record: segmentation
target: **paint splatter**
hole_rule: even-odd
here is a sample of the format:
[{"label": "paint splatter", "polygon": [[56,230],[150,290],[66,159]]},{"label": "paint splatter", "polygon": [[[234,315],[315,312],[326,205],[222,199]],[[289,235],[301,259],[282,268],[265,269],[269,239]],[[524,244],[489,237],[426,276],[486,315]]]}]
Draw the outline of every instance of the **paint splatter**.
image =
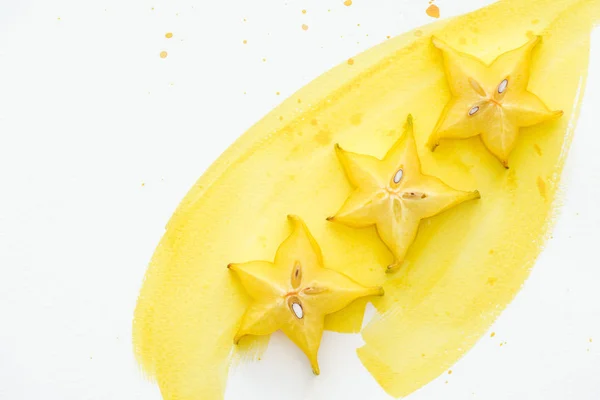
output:
[{"label": "paint splatter", "polygon": [[247,40],[243,40],[243,44],[247,44]]},{"label": "paint splatter", "polygon": [[492,338],[496,335],[495,332],[492,332],[490,335],[491,339]]},{"label": "paint splatter", "polygon": [[353,58],[349,58],[347,61],[348,66],[349,65],[353,65],[354,64],[354,60]]},{"label": "paint splatter", "polygon": [[302,12],[302,14],[306,14],[307,12],[307,10],[303,9]]},{"label": "paint splatter", "polygon": [[309,25],[303,24],[302,23],[302,28],[304,31],[308,30],[309,27],[307,26]]},{"label": "paint splatter", "polygon": [[352,0],[346,0],[345,2],[344,0],[344,5],[347,6],[351,6],[353,4]]},{"label": "paint splatter", "polygon": [[543,200],[547,200],[547,188],[546,183],[543,178],[538,176],[537,181],[537,185],[540,195],[545,199]]},{"label": "paint splatter", "polygon": [[440,11],[438,6],[434,4],[431,4],[426,10],[426,14],[431,17],[435,18],[439,18],[440,16]]},{"label": "paint splatter", "polygon": [[173,37],[173,33],[169,32],[165,34],[165,36],[168,40],[169,39]]},{"label": "paint splatter", "polygon": [[160,53],[160,57],[164,59],[165,58],[167,57],[168,53],[165,51],[161,51]]}]

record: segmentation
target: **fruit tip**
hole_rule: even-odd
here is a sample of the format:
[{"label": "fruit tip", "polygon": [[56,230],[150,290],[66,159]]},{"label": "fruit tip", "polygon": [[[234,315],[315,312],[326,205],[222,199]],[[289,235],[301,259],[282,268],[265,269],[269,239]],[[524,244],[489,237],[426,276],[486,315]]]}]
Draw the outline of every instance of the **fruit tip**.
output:
[{"label": "fruit tip", "polygon": [[475,199],[481,199],[481,195],[479,191],[480,190],[475,190],[471,192],[472,194],[472,198]]}]

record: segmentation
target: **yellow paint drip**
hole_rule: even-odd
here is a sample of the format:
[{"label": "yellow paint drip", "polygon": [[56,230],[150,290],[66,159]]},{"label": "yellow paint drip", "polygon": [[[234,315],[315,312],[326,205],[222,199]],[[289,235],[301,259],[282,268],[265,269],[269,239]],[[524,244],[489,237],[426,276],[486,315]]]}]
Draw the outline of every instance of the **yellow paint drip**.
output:
[{"label": "yellow paint drip", "polygon": [[[395,396],[407,395],[449,369],[480,338],[521,287],[542,246],[551,224],[558,180],[578,110],[587,69],[590,30],[596,16],[600,15],[600,0],[506,0],[471,14],[438,22],[389,40],[355,58],[352,69],[344,62],[293,95],[242,136],[203,175],[177,208],[151,261],[137,305],[133,326],[133,341],[136,357],[146,373],[157,381],[165,399],[222,399],[230,365],[234,360],[260,356],[268,341],[248,337],[236,348],[232,340],[250,300],[225,267],[232,261],[249,259],[270,259],[289,231],[280,221],[287,213],[302,216],[322,249],[325,267],[335,269],[366,286],[384,284],[386,295],[374,303],[382,315],[368,325],[363,334],[366,345],[358,350],[359,358],[387,392]],[[530,88],[552,108],[566,111],[561,119],[522,130],[507,172],[484,148],[478,138],[449,142],[432,153],[424,145],[449,97],[441,57],[431,43],[432,33],[455,48],[489,62],[500,53],[524,44],[532,32],[542,36],[542,42],[534,52]],[[456,189],[478,188],[483,199],[462,205],[423,222],[403,266],[397,274],[387,277],[384,271],[393,258],[373,229],[358,230],[326,222],[352,190],[334,153],[333,143],[379,157],[398,139],[407,114],[414,115],[416,140],[424,174],[435,175]],[[326,318],[326,329],[342,332],[359,331],[366,301],[361,299],[345,309]]]}]

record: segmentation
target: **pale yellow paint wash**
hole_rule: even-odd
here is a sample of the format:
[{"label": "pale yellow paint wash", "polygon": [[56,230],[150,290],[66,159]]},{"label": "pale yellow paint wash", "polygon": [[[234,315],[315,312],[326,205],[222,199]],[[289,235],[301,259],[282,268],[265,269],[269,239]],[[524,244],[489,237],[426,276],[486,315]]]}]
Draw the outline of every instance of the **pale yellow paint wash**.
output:
[{"label": "pale yellow paint wash", "polygon": [[[559,178],[574,128],[586,79],[591,27],[600,13],[600,0],[505,0],[473,13],[430,25],[389,40],[356,57],[351,68],[346,61],[294,94],[241,137],[203,175],[178,207],[151,261],[135,311],[132,334],[135,354],[145,373],[156,380],[165,399],[223,399],[230,364],[241,357],[259,357],[268,340],[252,337],[243,339],[241,349],[232,343],[242,315],[250,300],[225,266],[234,260],[270,259],[289,230],[280,220],[287,214],[301,215],[322,249],[325,267],[338,270],[364,285],[384,285],[386,295],[374,303],[381,314],[362,332],[366,345],[358,350],[359,358],[387,392],[397,397],[407,395],[443,373],[476,343],[522,286],[545,241],[553,219]],[[447,142],[432,154],[424,145],[450,95],[439,51],[431,45],[432,33],[454,47],[489,62],[499,54],[524,44],[535,33],[543,37],[534,54],[529,89],[553,109],[564,109],[565,115],[558,120],[522,130],[507,171],[482,146],[479,138]],[[456,189],[478,189],[483,197],[424,221],[402,267],[395,275],[384,274],[393,257],[371,229],[354,229],[326,222],[352,190],[334,153],[333,144],[379,157],[396,141],[409,112],[414,117],[416,141],[424,173],[435,175]],[[359,332],[366,301],[359,301],[326,319],[326,329],[342,332]],[[543,196],[539,189],[540,178],[544,183]]]}]

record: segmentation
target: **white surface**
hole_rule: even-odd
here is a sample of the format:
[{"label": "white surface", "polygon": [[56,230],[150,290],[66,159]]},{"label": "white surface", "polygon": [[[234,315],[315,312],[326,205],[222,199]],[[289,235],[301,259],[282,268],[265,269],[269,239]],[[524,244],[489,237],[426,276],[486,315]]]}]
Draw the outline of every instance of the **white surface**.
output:
[{"label": "white surface", "polygon": [[[196,2],[186,1],[68,1],[0,0],[0,399],[99,399],[160,399],[158,387],[144,380],[134,360],[130,343],[132,313],[146,265],[175,207],[202,172],[231,142],[287,96],[338,63],[392,36],[432,20],[425,15],[426,0],[357,0],[348,8],[341,0]],[[600,135],[592,120],[600,105],[600,75],[590,75],[583,109],[569,159],[563,208],[553,236],[522,292],[491,329],[497,336],[484,338],[452,370],[413,395],[409,400],[454,399],[598,400],[600,396],[600,263],[597,256],[600,220]],[[226,399],[388,399],[358,360],[354,349],[361,345],[360,335],[325,334],[320,354],[321,376],[314,378],[303,355],[282,335],[276,334],[262,362],[240,366],[231,375]],[[445,17],[483,6],[482,0],[436,1]],[[600,71],[600,31],[595,30],[591,71]],[[164,49],[170,54],[163,60],[158,55]],[[165,32],[173,32],[173,39],[164,39]]]}]

